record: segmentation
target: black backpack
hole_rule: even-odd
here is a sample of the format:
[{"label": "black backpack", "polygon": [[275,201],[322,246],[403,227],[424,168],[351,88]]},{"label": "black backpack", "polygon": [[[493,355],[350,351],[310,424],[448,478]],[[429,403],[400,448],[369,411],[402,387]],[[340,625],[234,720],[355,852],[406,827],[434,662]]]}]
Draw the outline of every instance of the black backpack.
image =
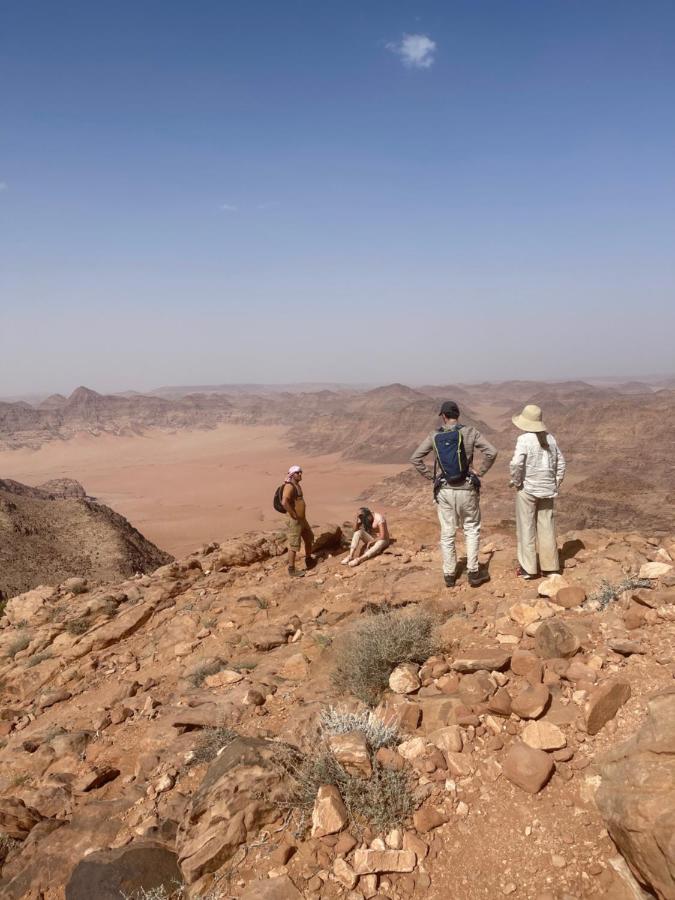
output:
[{"label": "black backpack", "polygon": [[273,501],[273,506],[276,511],[282,514],[286,514],[287,510],[284,508],[282,500],[283,498],[283,492],[285,485],[285,483],[278,487],[275,491]]},{"label": "black backpack", "polygon": [[447,431],[440,431],[434,435],[433,441],[436,459],[446,483],[450,485],[462,483],[467,477],[469,473],[469,467],[461,431],[462,425]]}]

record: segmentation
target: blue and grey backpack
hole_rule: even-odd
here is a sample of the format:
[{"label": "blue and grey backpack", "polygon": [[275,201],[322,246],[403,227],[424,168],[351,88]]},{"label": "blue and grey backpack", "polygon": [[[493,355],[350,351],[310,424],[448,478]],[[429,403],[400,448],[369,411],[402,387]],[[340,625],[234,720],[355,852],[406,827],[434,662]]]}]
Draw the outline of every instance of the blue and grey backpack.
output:
[{"label": "blue and grey backpack", "polygon": [[461,431],[462,426],[458,425],[454,428],[447,431],[441,430],[435,434],[433,439],[436,461],[441,470],[442,476],[448,485],[459,484],[466,480],[469,473],[469,467]]}]

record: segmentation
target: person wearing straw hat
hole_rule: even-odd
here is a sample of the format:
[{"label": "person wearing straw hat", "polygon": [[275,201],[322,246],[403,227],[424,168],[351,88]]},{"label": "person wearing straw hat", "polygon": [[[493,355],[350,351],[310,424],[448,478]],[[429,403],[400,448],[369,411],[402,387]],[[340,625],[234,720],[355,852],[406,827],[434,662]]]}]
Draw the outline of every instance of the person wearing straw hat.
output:
[{"label": "person wearing straw hat", "polygon": [[[519,415],[513,416],[512,421],[523,433],[518,437],[513,457],[510,463],[511,485],[517,489],[516,502],[517,550],[519,568],[518,574],[527,579],[535,578],[540,570],[545,573],[559,572],[559,560],[554,513],[554,502],[565,474],[565,460],[553,436],[547,432],[540,407],[532,404],[525,406]],[[537,546],[539,555],[537,562]]]}]

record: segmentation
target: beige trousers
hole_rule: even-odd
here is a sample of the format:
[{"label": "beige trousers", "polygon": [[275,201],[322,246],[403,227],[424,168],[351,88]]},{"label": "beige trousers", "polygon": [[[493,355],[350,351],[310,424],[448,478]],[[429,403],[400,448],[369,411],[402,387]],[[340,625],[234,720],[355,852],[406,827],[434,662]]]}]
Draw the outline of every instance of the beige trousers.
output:
[{"label": "beige trousers", "polygon": [[[557,572],[559,568],[559,561],[555,523],[554,498],[537,498],[521,489],[517,492],[516,500],[517,552],[519,565],[527,574],[537,575],[540,567],[542,572]],[[537,560],[537,544],[539,555],[539,566]]]},{"label": "beige trousers", "polygon": [[478,493],[474,489],[462,490],[445,487],[439,490],[437,497],[437,509],[441,530],[440,541],[444,574],[453,575],[456,571],[457,561],[455,543],[455,531],[461,526],[464,532],[467,556],[467,569],[472,572],[478,571],[478,556],[481,518]]},{"label": "beige trousers", "polygon": [[350,550],[350,556],[355,557],[358,548],[361,543],[365,544],[367,549],[360,557],[361,561],[371,558],[383,552],[389,546],[389,540],[378,539],[363,529],[360,529],[354,533],[351,543]]}]

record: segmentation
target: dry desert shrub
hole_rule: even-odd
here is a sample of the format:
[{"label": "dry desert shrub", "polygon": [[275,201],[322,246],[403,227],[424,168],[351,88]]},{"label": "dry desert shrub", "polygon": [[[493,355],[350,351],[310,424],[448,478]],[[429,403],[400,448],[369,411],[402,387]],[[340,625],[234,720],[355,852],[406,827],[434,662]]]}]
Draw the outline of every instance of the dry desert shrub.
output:
[{"label": "dry desert shrub", "polygon": [[66,627],[66,631],[73,636],[80,636],[86,633],[91,626],[91,620],[86,617],[80,617],[82,618],[73,619],[67,622]]},{"label": "dry desert shrub", "polygon": [[293,787],[287,804],[289,808],[297,810],[301,815],[299,831],[303,832],[311,815],[319,788],[324,785],[334,785],[339,791],[350,818],[350,828],[358,835],[365,826],[370,826],[380,833],[405,824],[412,814],[415,806],[408,775],[404,772],[385,769],[372,759],[373,773],[369,779],[347,773],[327,749],[298,759],[290,756],[284,763],[284,767],[292,779]]},{"label": "dry desert shrub", "polygon": [[195,687],[200,687],[208,676],[216,674],[227,666],[227,662],[219,659],[214,659],[205,662],[194,669],[186,676],[187,680]]},{"label": "dry desert shrub", "polygon": [[30,643],[30,638],[27,634],[23,633],[18,635],[9,645],[6,652],[7,656],[13,659],[16,655],[18,653],[22,651],[28,647]]},{"label": "dry desert shrub", "polygon": [[434,635],[434,620],[428,613],[418,610],[411,612],[388,611],[381,614],[368,615],[347,631],[336,644],[336,666],[333,675],[334,684],[340,690],[346,690],[369,705],[376,705],[383,690],[387,687],[389,677],[394,668],[405,662],[423,663],[436,652],[437,646]]},{"label": "dry desert shrub", "polygon": [[611,603],[617,600],[624,591],[640,588],[651,588],[651,581],[648,579],[642,579],[635,577],[629,577],[615,584],[613,584],[603,579],[599,589],[588,597],[584,604],[592,608],[594,607],[603,610]]},{"label": "dry desert shrub", "polygon": [[373,752],[381,748],[395,746],[401,742],[401,737],[395,725],[385,723],[371,710],[364,710],[353,712],[330,707],[321,713],[320,722],[321,732],[326,735],[344,734],[356,731],[362,734]]},{"label": "dry desert shrub", "polygon": [[218,756],[220,751],[238,737],[237,733],[226,726],[205,729],[200,736],[200,740],[197,746],[194,750],[190,761],[190,765],[197,765],[203,763],[209,763]]},{"label": "dry desert shrub", "polygon": [[53,658],[53,653],[47,650],[39,653],[34,654],[26,660],[25,665],[26,668],[30,668],[34,667],[38,665],[42,662]]}]

